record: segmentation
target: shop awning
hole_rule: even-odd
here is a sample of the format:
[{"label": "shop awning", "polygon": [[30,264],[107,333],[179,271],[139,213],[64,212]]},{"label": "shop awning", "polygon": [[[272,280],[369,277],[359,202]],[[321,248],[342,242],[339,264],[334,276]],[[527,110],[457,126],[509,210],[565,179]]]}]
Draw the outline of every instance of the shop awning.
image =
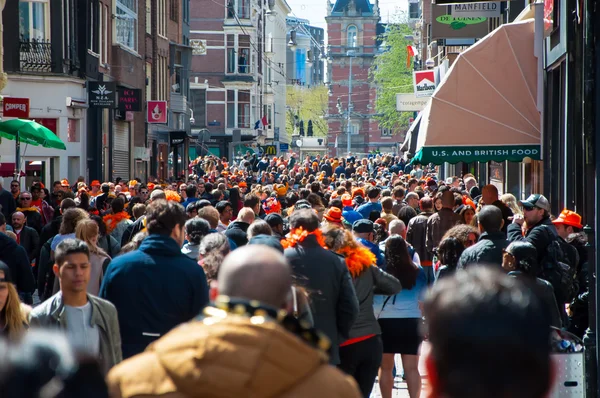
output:
[{"label": "shop awning", "polygon": [[[15,173],[15,163],[0,163],[0,177],[13,177]],[[22,170],[20,173],[21,177],[26,175]]]},{"label": "shop awning", "polygon": [[525,156],[539,161],[541,153],[541,128],[540,113],[536,107],[537,87],[537,59],[534,54],[534,20],[522,22],[502,25],[477,43],[459,55],[421,114],[415,157],[412,163],[442,163],[502,161],[521,161]]}]

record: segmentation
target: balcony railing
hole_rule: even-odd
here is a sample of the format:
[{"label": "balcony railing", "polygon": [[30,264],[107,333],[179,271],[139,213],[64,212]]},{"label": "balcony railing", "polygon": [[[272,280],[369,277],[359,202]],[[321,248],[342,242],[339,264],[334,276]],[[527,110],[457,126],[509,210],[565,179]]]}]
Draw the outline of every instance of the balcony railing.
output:
[{"label": "balcony railing", "polygon": [[28,72],[50,72],[53,66],[52,57],[51,42],[48,40],[42,40],[33,39],[29,40],[20,40],[20,70]]}]

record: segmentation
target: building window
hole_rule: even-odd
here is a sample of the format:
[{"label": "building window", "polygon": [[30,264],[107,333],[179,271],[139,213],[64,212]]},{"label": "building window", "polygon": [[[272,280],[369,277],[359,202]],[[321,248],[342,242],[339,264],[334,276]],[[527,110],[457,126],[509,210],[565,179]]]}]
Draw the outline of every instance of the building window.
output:
[{"label": "building window", "polygon": [[244,74],[251,73],[250,67],[251,63],[250,54],[250,35],[238,35],[238,55],[239,53],[238,62],[238,70],[240,74]]},{"label": "building window", "polygon": [[389,128],[381,128],[381,136],[384,137],[389,137],[393,136],[393,130]]},{"label": "building window", "polygon": [[177,22],[178,20],[178,12],[179,10],[178,5],[178,1],[180,0],[170,0],[170,19],[173,21]]},{"label": "building window", "polygon": [[146,101],[148,101],[152,100],[152,95],[151,84],[150,84],[152,77],[152,64],[148,62],[146,64],[146,83],[147,81],[146,88]]},{"label": "building window", "polygon": [[420,17],[419,3],[417,2],[409,2],[409,18],[412,19],[419,19]]},{"label": "building window", "polygon": [[182,53],[180,50],[176,50],[175,54],[174,67],[175,82],[173,86],[173,92],[181,94],[182,93],[182,89],[181,85],[183,84],[182,77],[182,71],[183,67],[182,62]]},{"label": "building window", "polygon": [[237,109],[238,111],[238,128],[250,128],[251,119],[250,114],[251,104],[250,97],[251,99],[250,91],[246,90],[239,90],[238,93]]},{"label": "building window", "polygon": [[347,31],[347,47],[349,47],[353,48],[357,47],[357,30],[356,26],[350,25],[352,26],[348,26]]},{"label": "building window", "polygon": [[76,36],[75,11],[75,0],[62,0],[63,13],[62,18],[63,23],[62,27],[63,39],[63,55],[65,60],[73,60],[77,58],[76,54],[75,43],[74,43]]},{"label": "building window", "polygon": [[21,0],[19,4],[19,17],[20,21],[19,28],[20,39],[23,41],[44,40],[49,39],[49,9],[47,0],[37,1],[31,1]]},{"label": "building window", "polygon": [[80,142],[79,120],[77,119],[73,119],[69,118],[68,120],[67,127],[67,134],[68,142]]},{"label": "building window", "polygon": [[99,3],[99,16],[100,20],[99,27],[100,30],[98,34],[99,38],[99,53],[100,57],[99,61],[101,65],[108,64],[108,39],[109,19],[110,15],[108,6],[101,3]]},{"label": "building window", "polygon": [[168,69],[167,58],[159,55],[157,61],[157,100],[167,100],[168,94],[168,88],[169,80]]},{"label": "building window", "polygon": [[227,73],[235,73],[236,69],[236,60],[235,39],[235,35],[231,34],[227,34]]},{"label": "building window", "polygon": [[152,24],[148,22],[151,21],[151,4],[152,0],[146,0],[146,25],[145,23],[146,29],[146,33],[148,34],[152,34],[151,28]]},{"label": "building window", "polygon": [[236,17],[240,19],[250,19],[250,12],[251,0],[228,0],[227,5],[227,18],[235,19]]},{"label": "building window", "polygon": [[263,115],[267,116],[268,126],[268,128],[272,128],[272,113],[273,105],[271,104],[265,104],[263,107]]},{"label": "building window", "polygon": [[227,116],[227,128],[234,128],[236,127],[235,118],[236,118],[235,111],[235,91],[233,90],[227,90],[227,110],[226,108]]},{"label": "building window", "polygon": [[157,29],[160,36],[166,37],[167,33],[167,11],[166,4],[167,0],[158,0],[157,5]]},{"label": "building window", "polygon": [[119,44],[137,52],[137,24],[138,20],[137,11],[137,0],[116,0],[116,15],[115,19],[116,41]]}]

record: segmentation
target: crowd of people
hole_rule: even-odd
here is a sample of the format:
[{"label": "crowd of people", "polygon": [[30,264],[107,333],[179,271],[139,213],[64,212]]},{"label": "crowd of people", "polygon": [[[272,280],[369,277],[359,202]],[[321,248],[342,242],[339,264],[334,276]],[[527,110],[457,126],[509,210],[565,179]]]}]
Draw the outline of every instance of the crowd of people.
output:
[{"label": "crowd of people", "polygon": [[[548,200],[538,193],[520,201],[510,194],[500,195],[496,186],[480,184],[471,174],[440,180],[435,167],[406,164],[399,156],[377,154],[362,158],[296,157],[262,157],[249,153],[230,162],[210,155],[198,160],[188,180],[162,184],[156,181],[84,182],[55,181],[48,189],[38,180],[25,191],[18,179],[11,182],[9,191],[0,185],[0,333],[4,338],[0,353],[0,374],[23,371],[23,361],[44,357],[35,366],[46,376],[21,375],[19,380],[0,376],[0,396],[26,396],[50,382],[50,360],[78,362],[62,374],[64,391],[88,391],[90,396],[134,397],[148,396],[369,397],[377,380],[383,398],[392,398],[398,354],[411,398],[422,395],[422,376],[419,371],[420,348],[425,338],[433,346],[426,362],[430,397],[544,397],[555,375],[549,356],[550,325],[582,336],[587,326],[587,257],[581,215],[566,209],[553,218]],[[489,360],[524,371],[510,381],[496,379]],[[78,371],[91,372],[95,362],[104,381],[83,388]],[[67,340],[53,334],[51,344],[36,329],[60,329]],[[17,355],[24,343],[36,348]],[[525,377],[534,368],[538,377]]]}]

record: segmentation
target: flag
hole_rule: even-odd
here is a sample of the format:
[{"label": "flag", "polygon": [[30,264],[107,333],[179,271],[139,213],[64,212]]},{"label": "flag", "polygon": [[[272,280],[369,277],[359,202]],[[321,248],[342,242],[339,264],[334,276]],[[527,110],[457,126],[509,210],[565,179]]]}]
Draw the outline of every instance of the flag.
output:
[{"label": "flag", "polygon": [[268,126],[268,121],[266,116],[263,116],[262,118],[255,122],[254,129],[256,130],[261,129],[265,130]]},{"label": "flag", "polygon": [[412,56],[413,57],[415,56],[417,52],[415,47],[411,45],[408,45],[407,48],[407,62],[406,64],[407,68],[410,68]]}]

